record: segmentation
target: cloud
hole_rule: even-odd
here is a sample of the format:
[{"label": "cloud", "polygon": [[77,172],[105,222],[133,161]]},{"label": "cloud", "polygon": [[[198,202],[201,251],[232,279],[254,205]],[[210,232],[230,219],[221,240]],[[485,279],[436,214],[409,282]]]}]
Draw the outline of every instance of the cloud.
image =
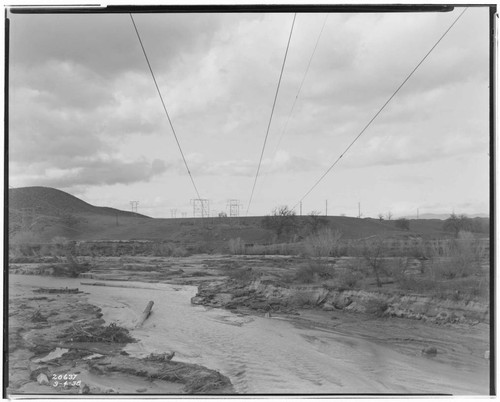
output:
[{"label": "cloud", "polygon": [[[192,190],[168,122],[128,15],[11,15],[10,147],[11,179],[28,185],[93,186],[94,195],[116,183],[133,184],[143,192],[151,178],[164,175]],[[201,175],[199,187],[224,199],[225,192],[244,193],[256,172],[292,20],[293,13],[185,14],[142,14],[134,16],[172,122],[195,179]],[[312,63],[307,65],[326,15],[317,13],[298,14],[270,130],[261,172],[286,177],[267,194],[271,200],[284,198],[292,185],[306,186],[324,172],[369,121],[460,12],[458,8],[451,13],[330,14]],[[487,9],[469,9],[337,166],[347,172],[345,195],[356,191],[367,177],[357,177],[357,189],[348,182],[363,169],[374,167],[398,167],[392,172],[412,176],[411,169],[417,169],[424,185],[437,177],[432,169],[445,170],[450,162],[488,152],[488,38]],[[289,123],[276,154],[276,147],[288,119]],[[410,196],[400,191],[389,196],[394,198]],[[400,183],[393,173],[385,178]],[[150,182],[150,197],[157,191]],[[470,167],[473,177],[481,169]]]},{"label": "cloud", "polygon": [[[129,184],[148,181],[157,176],[167,171],[168,167],[163,160],[155,160],[151,163],[145,160],[138,160],[129,162],[125,162],[116,158],[92,158],[78,161],[73,167],[63,169],[45,165],[33,170],[27,174],[25,178],[41,185],[65,189],[86,186],[93,186],[123,184]],[[18,168],[14,165],[14,169]]]},{"label": "cloud", "polygon": [[341,161],[339,167],[354,168],[376,166],[389,166],[419,164],[431,161],[442,161],[451,158],[474,154],[480,154],[488,151],[488,144],[486,140],[479,142],[473,136],[452,134],[434,136],[433,140],[426,135],[421,135],[390,134],[365,138],[363,142],[356,143]]},{"label": "cloud", "polygon": [[[37,14],[29,15],[11,14],[11,42],[13,51],[11,57],[12,62],[35,66],[48,60],[64,61],[71,60],[75,63],[93,70],[98,74],[108,79],[125,71],[148,71],[130,16],[126,14],[101,14],[51,15]],[[165,69],[186,55],[204,48],[209,44],[214,34],[223,25],[232,24],[231,17],[214,14],[151,14],[134,16],[144,44],[151,58],[152,65],[157,69]]]},{"label": "cloud", "polygon": [[[194,153],[186,156],[189,168],[194,176],[239,176],[254,177],[257,171],[258,163],[258,159],[253,160],[247,159],[233,159],[218,161],[210,161],[202,154]],[[325,168],[325,165],[320,163],[316,160],[293,155],[283,150],[279,150],[273,157],[263,158],[260,170],[260,175],[280,173],[290,173],[311,171],[320,168]],[[185,172],[185,167],[181,160],[177,160],[175,164],[178,173]]]}]

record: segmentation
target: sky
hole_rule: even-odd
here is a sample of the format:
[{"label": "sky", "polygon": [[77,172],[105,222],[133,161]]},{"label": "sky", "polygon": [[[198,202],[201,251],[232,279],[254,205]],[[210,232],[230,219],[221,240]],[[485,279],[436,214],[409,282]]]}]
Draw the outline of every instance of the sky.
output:
[{"label": "sky", "polygon": [[[134,19],[190,171],[201,198],[210,200],[211,215],[227,211],[228,199],[240,200],[240,215],[267,215],[277,206],[287,205],[306,215],[313,211],[334,215],[358,216],[373,217],[390,212],[395,217],[429,213],[489,213],[489,19],[487,7],[469,8],[348,151],[309,194],[305,195],[359,134],[464,9],[459,6],[449,13],[297,13],[272,118],[271,114],[294,16],[291,12],[276,13],[136,14]],[[63,190],[92,204],[130,210],[130,200],[139,201],[137,212],[154,217],[193,216],[192,200],[198,197],[189,177],[129,15],[125,14],[26,15],[10,13],[10,68],[9,187],[46,186]],[[269,130],[253,198],[249,203],[269,123]]]}]

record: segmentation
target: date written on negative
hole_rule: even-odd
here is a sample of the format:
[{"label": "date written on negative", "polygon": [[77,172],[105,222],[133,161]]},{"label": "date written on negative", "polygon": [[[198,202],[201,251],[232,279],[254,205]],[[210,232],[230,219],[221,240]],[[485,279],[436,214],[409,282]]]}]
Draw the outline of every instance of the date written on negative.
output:
[{"label": "date written on negative", "polygon": [[78,374],[68,373],[64,373],[66,374],[52,374],[52,383],[53,387],[57,387],[60,386],[64,387],[79,386],[81,385],[81,380],[78,380]]}]

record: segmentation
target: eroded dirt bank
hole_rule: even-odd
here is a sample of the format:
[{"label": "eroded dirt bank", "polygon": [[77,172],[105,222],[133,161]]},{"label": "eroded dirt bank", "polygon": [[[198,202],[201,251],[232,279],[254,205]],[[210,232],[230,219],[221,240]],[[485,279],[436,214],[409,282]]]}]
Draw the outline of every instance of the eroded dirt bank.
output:
[{"label": "eroded dirt bank", "polygon": [[230,280],[216,283],[202,283],[196,296],[192,298],[192,303],[235,310],[247,310],[263,313],[297,313],[299,309],[319,309],[323,311],[331,311],[338,310],[355,313],[365,313],[380,317],[393,317],[420,320],[436,323],[451,323],[476,324],[489,322],[489,305],[474,301],[462,301],[442,300],[422,295],[405,295],[397,293],[367,291],[363,290],[333,290],[321,285],[287,285],[278,281],[257,279],[249,281]]},{"label": "eroded dirt bank", "polygon": [[116,394],[123,393],[138,394],[145,393],[168,394],[204,394],[233,392],[229,379],[218,372],[198,365],[176,361],[170,352],[152,354],[141,358],[133,357],[123,350],[126,345],[135,342],[132,331],[113,323],[106,323],[100,308],[91,304],[87,293],[73,287],[40,287],[25,283],[23,276],[11,275],[9,279],[9,377],[8,394]]},{"label": "eroded dirt bank", "polygon": [[[101,364],[85,363],[79,376],[101,390],[132,393],[147,392],[168,394],[186,392],[187,382],[173,382],[158,378],[154,361],[143,360],[153,352],[157,355],[176,351],[174,359],[215,369],[231,380],[235,388],[222,386],[214,392],[257,393],[366,393],[393,392],[414,393],[487,394],[489,390],[489,362],[484,355],[489,348],[488,306],[447,302],[416,295],[401,296],[395,293],[347,290],[342,292],[319,285],[288,284],[278,279],[291,272],[301,262],[290,258],[215,256],[198,255],[184,258],[105,258],[88,260],[91,269],[71,281],[86,292],[92,291],[92,302],[102,308],[86,316],[85,320],[95,320],[100,313],[113,317],[119,326],[126,327],[131,314],[140,314],[146,302],[154,297],[156,311],[141,331],[131,331],[131,335],[141,337],[141,342],[128,344],[114,355],[99,357]],[[121,368],[128,366],[120,359],[126,359],[135,369],[140,361],[147,366],[136,374]],[[10,364],[18,368],[32,357],[34,351],[26,350],[27,355]],[[35,380],[20,385],[21,392],[33,392],[30,387],[41,387]],[[26,273],[37,271],[37,263],[15,267]],[[64,295],[79,301],[86,294]],[[29,297],[58,296],[30,293]],[[229,279],[237,270],[239,279]],[[209,388],[199,393],[210,393]],[[198,371],[196,378],[204,377]]]}]

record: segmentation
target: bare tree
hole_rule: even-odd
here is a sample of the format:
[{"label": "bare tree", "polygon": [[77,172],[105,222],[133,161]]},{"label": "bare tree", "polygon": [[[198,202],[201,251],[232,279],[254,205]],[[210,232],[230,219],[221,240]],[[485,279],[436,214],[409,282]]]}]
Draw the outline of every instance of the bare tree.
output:
[{"label": "bare tree", "polygon": [[380,279],[380,275],[383,270],[385,246],[382,238],[377,237],[377,238],[370,240],[366,240],[363,246],[362,251],[363,256],[372,270],[374,274],[376,279],[377,287],[383,287]]},{"label": "bare tree", "polygon": [[383,221],[384,219],[384,215],[381,213],[378,214],[379,221]]},{"label": "bare tree", "polygon": [[328,224],[328,223],[327,219],[321,216],[320,217],[320,212],[316,211],[311,211],[308,217],[308,223],[310,227],[310,233],[316,233],[322,228]]},{"label": "bare tree", "polygon": [[386,216],[388,220],[391,220],[393,216],[392,212],[388,211],[390,212],[387,212]]},{"label": "bare tree", "polygon": [[287,206],[280,206],[275,208],[274,207],[272,214],[264,217],[262,223],[265,228],[275,231],[276,235],[279,237],[282,235],[294,233],[297,228],[296,215],[294,211]]}]

